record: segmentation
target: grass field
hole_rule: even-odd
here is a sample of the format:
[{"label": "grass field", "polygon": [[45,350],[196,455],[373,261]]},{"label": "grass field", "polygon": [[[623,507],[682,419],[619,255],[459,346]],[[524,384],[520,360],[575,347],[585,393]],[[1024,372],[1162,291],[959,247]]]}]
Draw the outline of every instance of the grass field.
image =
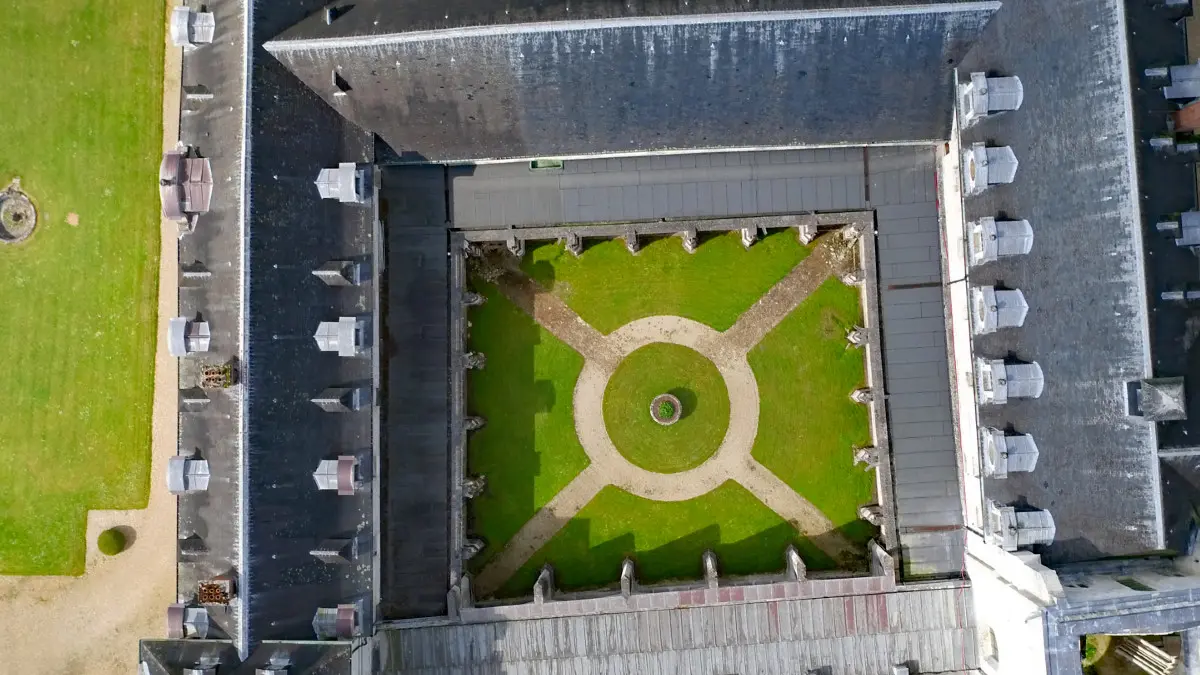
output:
[{"label": "grass field", "polygon": [[683,250],[679,238],[669,237],[649,243],[634,257],[616,240],[592,244],[578,259],[558,244],[546,244],[532,249],[522,265],[527,273],[559,297],[602,333],[609,333],[632,320],[646,316],[665,314],[682,316],[704,323],[720,331],[728,329],[745,310],[811,252],[799,243],[795,229],[772,233],[746,250],[736,232],[711,236],[692,255]]},{"label": "grass field", "polygon": [[[0,247],[0,267],[6,290],[0,309],[0,449],[0,574],[81,574],[84,568],[86,510],[144,507],[148,497],[159,228],[156,171],[162,143],[161,122],[164,5],[122,0],[11,0],[5,4],[5,39],[0,42],[0,62],[5,63],[5,95],[0,101],[0,182],[18,175],[39,209],[39,227],[28,242]],[[79,214],[79,226],[66,225],[68,213]]]},{"label": "grass field", "polygon": [[[717,451],[728,428],[730,407],[728,393],[721,375],[711,361],[693,350],[679,345],[656,343],[637,349],[623,360],[609,381],[604,398],[604,417],[609,436],[620,453],[633,464],[654,472],[675,473],[699,466]],[[650,416],[650,404],[654,397],[664,393],[674,394],[683,405],[680,420],[668,426],[660,425]]]},{"label": "grass field", "polygon": [[842,531],[856,541],[865,542],[876,530],[856,517],[858,505],[874,502],[874,473],[853,464],[851,447],[871,444],[867,408],[850,400],[849,393],[865,383],[864,352],[849,347],[844,337],[851,327],[861,322],[859,292],[832,277],[785,319],[748,356],[759,384],[762,418],[752,455],[825,513]]},{"label": "grass field", "polygon": [[468,472],[487,476],[487,492],[470,502],[470,532],[485,539],[488,546],[470,562],[473,568],[480,569],[530,517],[590,463],[575,433],[572,402],[574,384],[583,365],[583,357],[548,333],[491,285],[478,283],[472,285],[487,298],[486,304],[471,310],[471,348],[488,356],[485,369],[471,372],[468,383],[468,413],[488,419],[485,428],[471,433],[468,445]]},{"label": "grass field", "polygon": [[704,496],[683,502],[657,502],[637,497],[612,486],[604,488],[588,505],[518,571],[497,595],[504,597],[528,596],[539,571],[546,562],[554,566],[556,586],[567,591],[608,585],[619,580],[620,565],[625,556],[634,558],[639,583],[652,583],[675,579],[702,578],[701,555],[710,547],[717,554],[722,574],[737,575],[778,572],[784,568],[784,550],[794,542],[810,570],[833,569],[833,561],[797,533],[795,529],[736,483],[728,482]]}]

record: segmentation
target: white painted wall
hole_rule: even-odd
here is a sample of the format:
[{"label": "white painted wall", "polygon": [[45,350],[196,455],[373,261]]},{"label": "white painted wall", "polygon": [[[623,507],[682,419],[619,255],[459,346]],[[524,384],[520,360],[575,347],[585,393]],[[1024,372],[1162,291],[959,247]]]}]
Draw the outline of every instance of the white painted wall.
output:
[{"label": "white painted wall", "polygon": [[[1044,630],[1044,610],[1063,594],[1055,572],[1041,565],[1039,556],[1025,552],[1010,553],[987,543],[977,534],[969,532],[967,536],[967,572],[972,584],[973,603],[979,634],[981,671],[989,675],[1045,675],[1047,671]],[[989,658],[989,630],[994,638],[996,649],[995,658]]]}]

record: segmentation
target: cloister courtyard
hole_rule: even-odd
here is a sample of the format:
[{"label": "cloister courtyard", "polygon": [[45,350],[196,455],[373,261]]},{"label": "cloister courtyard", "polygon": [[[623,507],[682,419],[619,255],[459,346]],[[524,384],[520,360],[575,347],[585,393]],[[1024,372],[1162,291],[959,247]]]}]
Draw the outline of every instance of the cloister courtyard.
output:
[{"label": "cloister courtyard", "polygon": [[858,267],[855,245],[833,231],[804,246],[794,229],[774,231],[745,248],[737,232],[710,234],[689,254],[676,236],[654,239],[632,254],[620,240],[590,240],[578,256],[552,241],[533,247],[519,259],[499,246],[472,260],[470,286],[486,300],[470,311],[469,349],[486,357],[486,364],[468,375],[468,413],[487,421],[468,440],[468,474],[486,478],[486,490],[470,502],[468,533],[486,545],[467,562],[478,598],[527,596],[542,567],[552,565],[557,587],[572,591],[616,584],[623,559],[632,558],[640,584],[701,578],[703,551],[715,551],[723,576],[774,573],[784,569],[786,548],[795,546],[809,570],[862,570],[874,527],[858,518],[858,508],[875,500],[874,474],[854,465],[854,448],[872,445],[867,408],[849,395],[865,384],[864,353],[846,339],[863,322],[859,288],[842,279]]}]

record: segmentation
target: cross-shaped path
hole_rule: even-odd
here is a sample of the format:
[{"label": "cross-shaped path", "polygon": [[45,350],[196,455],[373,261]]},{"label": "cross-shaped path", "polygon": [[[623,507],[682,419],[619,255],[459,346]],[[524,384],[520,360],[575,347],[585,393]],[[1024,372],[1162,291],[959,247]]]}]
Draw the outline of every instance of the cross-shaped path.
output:
[{"label": "cross-shaped path", "polygon": [[[810,254],[739,317],[733,326],[722,333],[696,321],[676,316],[653,316],[636,320],[607,335],[600,333],[558,298],[517,269],[506,268],[498,273],[497,286],[505,295],[543,327],[586,358],[574,391],[575,432],[592,463],[528,520],[474,580],[474,589],[482,598],[494,593],[608,484],[657,501],[682,501],[699,497],[731,479],[740,484],[836,560],[853,556],[857,549],[821,511],[751,456],[759,416],[759,392],[746,355],[831,275],[845,273],[853,262],[853,247],[840,234],[823,236]],[[620,454],[606,432],[602,411],[605,386],[623,358],[638,348],[658,341],[690,347],[711,360],[724,378],[730,401],[730,420],[726,435],[715,454],[696,468],[672,474],[655,473],[633,465]]]}]

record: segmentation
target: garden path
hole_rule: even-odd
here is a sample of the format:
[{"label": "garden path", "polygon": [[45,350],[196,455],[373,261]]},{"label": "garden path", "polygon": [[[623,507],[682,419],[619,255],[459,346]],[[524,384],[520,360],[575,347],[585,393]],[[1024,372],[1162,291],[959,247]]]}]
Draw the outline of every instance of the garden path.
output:
[{"label": "garden path", "polygon": [[578,475],[533,516],[507,543],[497,556],[491,560],[474,581],[476,588],[489,589],[488,595],[497,589],[518,570],[551,538],[556,534],[609,482],[601,468],[591,465]]},{"label": "garden path", "polygon": [[[473,584],[476,595],[490,597],[510,578],[606,485],[615,485],[633,494],[658,501],[683,501],[704,495],[730,479],[738,482],[835,560],[853,557],[857,549],[820,510],[753,458],[751,452],[757,432],[760,400],[756,381],[747,361],[748,352],[831,275],[845,273],[853,263],[852,245],[839,234],[822,237],[813,252],[747,310],[730,329],[722,333],[688,318],[665,315],[640,318],[604,336],[554,295],[514,267],[506,267],[495,276],[498,289],[537,322],[586,358],[574,393],[576,433],[592,463],[529,520],[480,573]],[[729,427],[718,451],[697,468],[670,474],[654,473],[633,465],[618,452],[604,425],[602,406],[606,385],[621,360],[634,350],[654,342],[679,344],[696,350],[714,363],[726,382],[731,406]]]},{"label": "garden path", "polygon": [[724,332],[724,338],[743,352],[748,352],[797,307],[832,274],[846,272],[848,263],[852,261],[851,251],[841,236],[826,236],[821,238],[810,255],[793,269],[738,318],[734,325]]},{"label": "garden path", "polygon": [[588,360],[596,362],[611,372],[615,369],[621,358],[613,351],[603,335],[574,312],[558,297],[544,289],[535,281],[514,267],[493,267],[491,271],[498,276],[496,283],[504,294],[519,308],[534,319],[537,323]]}]

